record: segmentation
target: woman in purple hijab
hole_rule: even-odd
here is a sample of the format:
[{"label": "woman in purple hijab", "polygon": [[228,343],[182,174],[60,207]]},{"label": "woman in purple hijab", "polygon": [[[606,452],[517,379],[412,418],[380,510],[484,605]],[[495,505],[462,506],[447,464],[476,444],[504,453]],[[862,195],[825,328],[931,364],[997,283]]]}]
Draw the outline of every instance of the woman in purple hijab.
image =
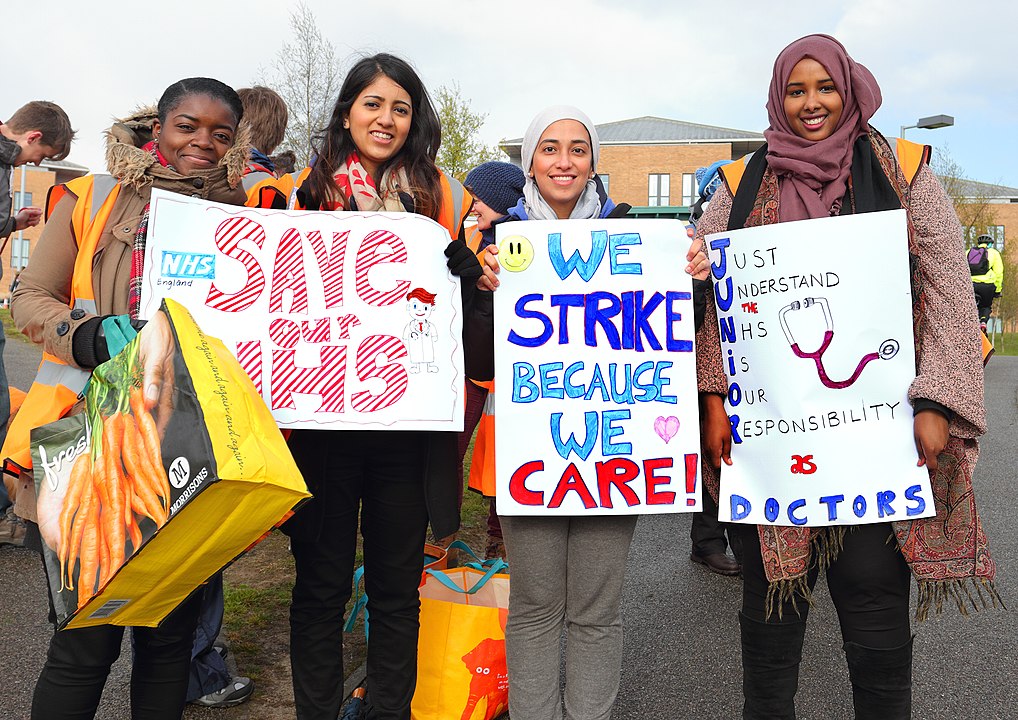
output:
[{"label": "woman in purple hijab", "polygon": [[985,429],[978,325],[958,219],[928,163],[930,148],[900,141],[893,145],[868,123],[882,101],[879,86],[868,69],[853,60],[836,38],[812,34],[791,43],[776,58],[767,104],[770,126],[764,134],[767,142],[755,155],[721,169],[726,188],[717,192],[697,229],[698,236],[765,224],[903,208],[907,211],[917,375],[907,391],[913,412],[916,460],[930,471],[937,517],[845,527],[735,526],[743,541],[744,593],[740,617],[743,667],[744,718],[795,718],[794,702],[806,620],[817,575],[823,570],[839,617],[851,679],[856,718],[891,720],[911,717],[912,634],[910,624],[910,578],[917,579],[917,620],[955,598],[963,612],[962,598],[970,594],[997,603],[993,582],[995,570],[975,511],[971,479],[977,455],[976,439]]}]

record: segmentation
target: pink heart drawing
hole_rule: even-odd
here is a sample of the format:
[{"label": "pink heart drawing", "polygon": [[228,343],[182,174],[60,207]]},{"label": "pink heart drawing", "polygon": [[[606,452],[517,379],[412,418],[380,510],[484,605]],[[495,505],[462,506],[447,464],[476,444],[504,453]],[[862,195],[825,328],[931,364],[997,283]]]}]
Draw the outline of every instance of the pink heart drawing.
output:
[{"label": "pink heart drawing", "polygon": [[678,431],[680,423],[678,418],[674,416],[665,417],[660,416],[655,419],[654,426],[655,432],[667,443],[675,436]]}]

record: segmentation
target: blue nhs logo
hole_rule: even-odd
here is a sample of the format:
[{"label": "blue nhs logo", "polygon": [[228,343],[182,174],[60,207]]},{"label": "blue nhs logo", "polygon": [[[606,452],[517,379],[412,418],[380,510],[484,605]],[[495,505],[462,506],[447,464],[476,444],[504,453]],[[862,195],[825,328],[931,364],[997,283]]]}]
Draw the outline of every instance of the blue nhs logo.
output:
[{"label": "blue nhs logo", "polygon": [[196,278],[215,279],[215,255],[164,250],[162,254],[161,273],[162,277],[179,278]]}]

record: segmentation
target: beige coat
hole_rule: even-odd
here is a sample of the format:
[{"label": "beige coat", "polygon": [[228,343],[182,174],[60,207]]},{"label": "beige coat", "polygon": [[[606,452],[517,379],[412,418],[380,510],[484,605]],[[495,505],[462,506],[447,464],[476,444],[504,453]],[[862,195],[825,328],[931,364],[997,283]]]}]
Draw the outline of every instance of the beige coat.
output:
[{"label": "beige coat", "polygon": [[[242,205],[246,198],[241,182],[250,151],[249,133],[241,129],[236,143],[216,168],[186,176],[159,164],[155,157],[140,147],[151,138],[151,126],[156,117],[154,110],[149,107],[116,124],[107,132],[106,159],[110,174],[121,182],[122,186],[98,244],[92,265],[94,294],[98,316],[127,314],[134,239],[153,187],[222,203]],[[72,351],[74,332],[94,315],[72,316],[70,307],[71,283],[77,252],[77,240],[71,227],[71,216],[76,198],[69,192],[51,213],[11,301],[11,313],[16,326],[43,349],[69,365],[76,366]],[[36,521],[34,482],[30,473],[23,476],[16,493],[16,513],[27,520]]]}]

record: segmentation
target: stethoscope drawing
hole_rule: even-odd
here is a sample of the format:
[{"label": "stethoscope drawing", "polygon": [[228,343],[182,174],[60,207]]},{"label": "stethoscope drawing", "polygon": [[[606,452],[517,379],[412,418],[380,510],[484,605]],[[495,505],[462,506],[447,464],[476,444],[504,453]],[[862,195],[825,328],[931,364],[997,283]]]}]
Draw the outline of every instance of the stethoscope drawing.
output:
[{"label": "stethoscope drawing", "polygon": [[[866,365],[876,359],[888,360],[894,357],[899,349],[899,343],[893,339],[886,340],[879,346],[878,351],[867,354],[860,360],[853,374],[847,380],[835,381],[830,379],[823,365],[822,357],[833,340],[833,322],[827,298],[806,298],[803,302],[795,301],[779,310],[779,322],[793,353],[800,358],[810,358],[815,362],[820,381],[827,387],[834,389],[847,388],[856,382]],[[786,321],[786,316],[789,312],[811,307],[815,304],[822,308],[825,324],[825,330],[821,346],[814,352],[804,352],[794,340]]]}]

